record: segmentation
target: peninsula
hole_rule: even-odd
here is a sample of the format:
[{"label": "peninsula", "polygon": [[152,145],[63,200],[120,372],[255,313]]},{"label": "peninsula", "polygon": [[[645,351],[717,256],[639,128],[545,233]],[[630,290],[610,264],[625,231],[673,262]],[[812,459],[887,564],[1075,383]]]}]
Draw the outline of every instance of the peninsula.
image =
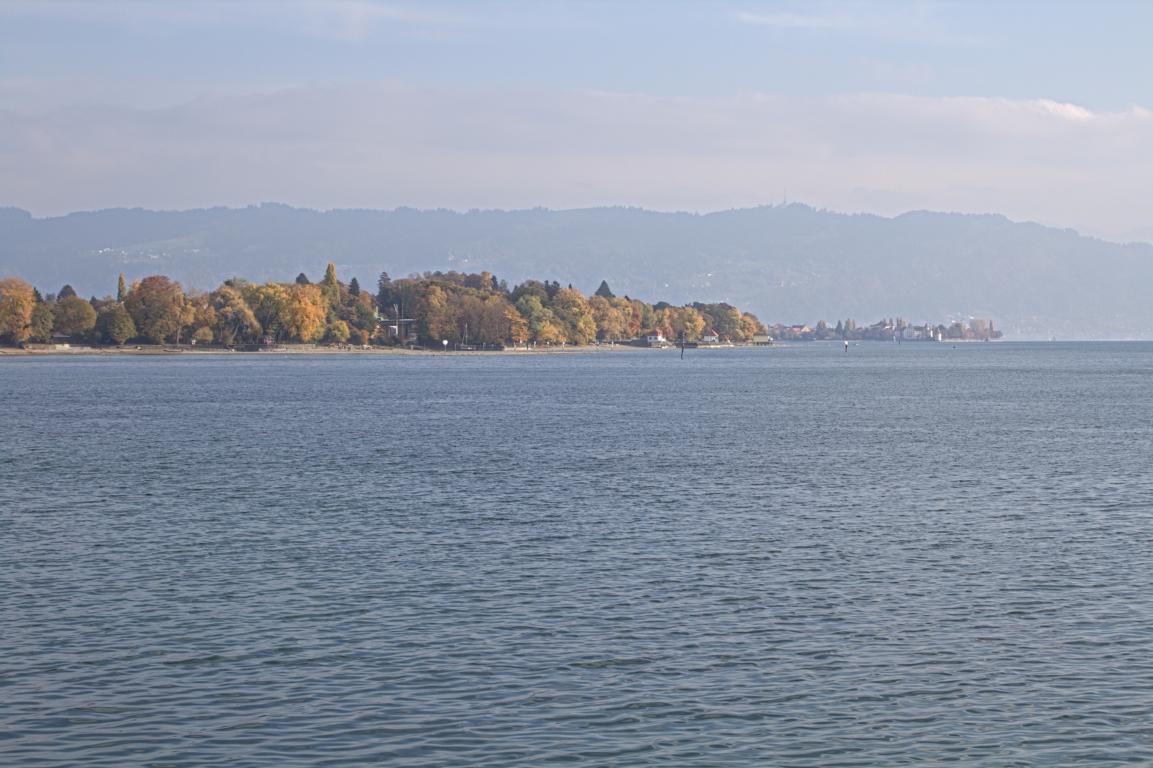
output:
[{"label": "peninsula", "polygon": [[491,273],[428,272],[395,280],[381,272],[374,291],[364,289],[355,276],[346,283],[337,277],[335,265],[330,263],[317,283],[301,272],[294,281],[255,283],[236,277],[209,292],[188,291],[165,275],[152,275],[130,284],[120,275],[115,295],[83,299],[68,285],[47,295],[18,277],[0,278],[0,344],[35,349],[55,349],[73,345],[121,347],[126,344],[173,345],[203,349],[260,350],[294,344],[323,344],[333,348],[449,349],[464,351],[581,346],[606,343],[664,347],[680,340],[696,345],[771,344],[774,338],[790,340],[858,339],[897,340],[932,340],[1000,337],[988,321],[914,326],[898,318],[859,328],[853,320],[838,321],[835,329],[822,320],[815,326],[766,326],[759,318],[728,303],[652,304],[627,296],[617,297],[605,280],[589,298],[571,285],[530,279],[511,287]]}]

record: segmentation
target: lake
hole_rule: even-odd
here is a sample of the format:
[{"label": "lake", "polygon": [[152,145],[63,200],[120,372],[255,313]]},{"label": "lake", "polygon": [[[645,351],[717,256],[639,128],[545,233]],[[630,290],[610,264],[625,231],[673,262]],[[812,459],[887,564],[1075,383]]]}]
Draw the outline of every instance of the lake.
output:
[{"label": "lake", "polygon": [[525,356],[409,356],[55,357],[0,360],[0,765],[18,766],[543,766],[721,766],[1022,765],[1153,761],[1153,344],[862,344],[764,349],[652,351]]}]

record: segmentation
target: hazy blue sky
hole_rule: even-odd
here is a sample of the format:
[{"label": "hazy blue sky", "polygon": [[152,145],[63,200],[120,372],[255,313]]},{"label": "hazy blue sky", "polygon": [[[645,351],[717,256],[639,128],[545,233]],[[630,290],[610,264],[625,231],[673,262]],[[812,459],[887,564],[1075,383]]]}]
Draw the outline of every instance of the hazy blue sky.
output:
[{"label": "hazy blue sky", "polygon": [[377,2],[370,0],[124,2],[0,0],[0,204],[20,205],[40,214],[107,206],[185,207],[273,200],[319,207],[558,207],[612,204],[704,210],[796,199],[831,208],[894,213],[913,208],[1000,212],[1117,237],[1153,235],[1153,3],[993,2]]}]

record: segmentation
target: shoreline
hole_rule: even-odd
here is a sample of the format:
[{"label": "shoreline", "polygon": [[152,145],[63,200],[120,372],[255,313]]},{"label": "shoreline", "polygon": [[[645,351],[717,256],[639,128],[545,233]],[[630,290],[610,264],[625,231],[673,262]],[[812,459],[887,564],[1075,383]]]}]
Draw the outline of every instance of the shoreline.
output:
[{"label": "shoreline", "polygon": [[527,348],[508,348],[501,350],[447,350],[396,348],[392,347],[342,348],[303,344],[299,345],[282,345],[274,348],[255,350],[234,350],[222,348],[201,348],[154,345],[137,345],[122,347],[78,347],[43,349],[0,348],[0,357],[22,358],[79,356],[88,357],[113,356],[293,356],[303,355],[378,356],[422,356],[443,355],[476,356],[539,355],[666,351],[679,352],[679,347],[644,347],[621,344],[607,345],[560,346]]}]

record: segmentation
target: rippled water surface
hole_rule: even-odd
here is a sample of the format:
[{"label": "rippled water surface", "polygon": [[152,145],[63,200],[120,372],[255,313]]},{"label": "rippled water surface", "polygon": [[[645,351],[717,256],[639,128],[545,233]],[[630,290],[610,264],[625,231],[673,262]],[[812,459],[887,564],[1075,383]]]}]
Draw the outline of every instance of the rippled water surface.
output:
[{"label": "rippled water surface", "polygon": [[307,766],[383,763],[399,766],[667,765],[671,766],[1022,765],[1153,761],[1153,345],[867,345],[845,352],[832,344],[765,350],[597,353],[531,357],[250,357],[0,359],[0,765]]}]

